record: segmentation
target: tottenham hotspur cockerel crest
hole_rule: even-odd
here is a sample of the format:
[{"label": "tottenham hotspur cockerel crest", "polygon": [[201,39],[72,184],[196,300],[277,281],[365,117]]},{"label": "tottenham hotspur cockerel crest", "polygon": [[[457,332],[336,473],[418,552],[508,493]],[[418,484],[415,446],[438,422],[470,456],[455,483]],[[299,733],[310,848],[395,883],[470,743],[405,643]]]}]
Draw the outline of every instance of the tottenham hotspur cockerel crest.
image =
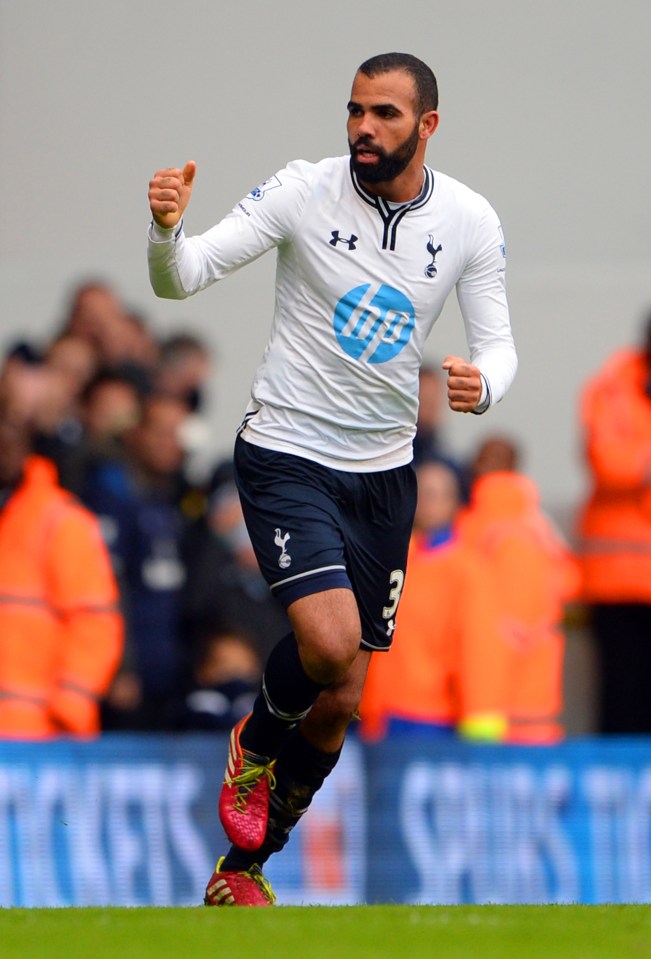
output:
[{"label": "tottenham hotspur cockerel crest", "polygon": [[425,276],[432,278],[437,274],[436,257],[442,250],[442,244],[435,245],[435,241],[433,235],[429,234],[428,241],[426,248],[431,257],[431,262],[425,267]]},{"label": "tottenham hotspur cockerel crest", "polygon": [[275,545],[279,547],[281,551],[278,560],[278,565],[283,569],[288,568],[292,562],[290,554],[286,551],[286,543],[291,538],[288,532],[283,535],[283,534],[280,528],[275,528]]}]

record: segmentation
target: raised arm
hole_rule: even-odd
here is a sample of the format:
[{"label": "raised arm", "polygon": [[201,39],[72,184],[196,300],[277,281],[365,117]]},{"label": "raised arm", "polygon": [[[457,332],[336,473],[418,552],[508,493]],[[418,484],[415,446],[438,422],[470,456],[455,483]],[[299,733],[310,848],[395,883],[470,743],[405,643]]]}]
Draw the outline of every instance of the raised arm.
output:
[{"label": "raised arm", "polygon": [[305,172],[312,166],[297,161],[248,194],[225,216],[204,233],[186,236],[182,219],[191,197],[197,164],[190,160],[183,169],[173,168],[159,170],[149,183],[149,201],[153,220],[148,229],[148,258],[150,281],[157,296],[172,299],[184,299],[223,279],[293,235],[301,218],[310,189],[310,181]]}]

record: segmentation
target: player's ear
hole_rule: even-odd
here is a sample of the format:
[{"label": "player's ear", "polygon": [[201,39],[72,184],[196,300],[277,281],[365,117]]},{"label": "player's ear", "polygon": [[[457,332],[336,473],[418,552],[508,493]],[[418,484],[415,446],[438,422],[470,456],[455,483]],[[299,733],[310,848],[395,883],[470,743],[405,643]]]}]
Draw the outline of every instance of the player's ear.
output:
[{"label": "player's ear", "polygon": [[432,110],[422,114],[419,124],[419,135],[421,139],[427,139],[433,135],[438,127],[439,119],[439,115],[437,111]]}]

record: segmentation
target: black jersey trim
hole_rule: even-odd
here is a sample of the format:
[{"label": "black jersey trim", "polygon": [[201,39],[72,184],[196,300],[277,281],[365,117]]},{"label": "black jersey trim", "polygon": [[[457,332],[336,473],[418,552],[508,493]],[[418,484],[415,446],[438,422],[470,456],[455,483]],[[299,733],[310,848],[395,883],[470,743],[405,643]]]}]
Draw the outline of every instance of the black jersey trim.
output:
[{"label": "black jersey trim", "polygon": [[359,180],[353,168],[351,159],[350,170],[353,187],[362,200],[376,209],[383,222],[382,249],[396,250],[398,226],[406,214],[423,206],[429,201],[433,193],[435,183],[434,172],[429,168],[424,166],[424,182],[420,194],[415,198],[407,203],[391,207],[385,199],[367,191]]},{"label": "black jersey trim", "polygon": [[475,409],[470,412],[476,415],[482,415],[493,405],[492,394],[491,388],[487,378],[484,374],[480,372],[480,376],[482,381],[486,386],[487,394],[487,402],[484,408],[480,410]]},{"label": "black jersey trim", "polygon": [[256,416],[259,410],[253,410],[246,413],[243,418],[236,430],[236,436],[240,436],[245,429],[252,418]]}]

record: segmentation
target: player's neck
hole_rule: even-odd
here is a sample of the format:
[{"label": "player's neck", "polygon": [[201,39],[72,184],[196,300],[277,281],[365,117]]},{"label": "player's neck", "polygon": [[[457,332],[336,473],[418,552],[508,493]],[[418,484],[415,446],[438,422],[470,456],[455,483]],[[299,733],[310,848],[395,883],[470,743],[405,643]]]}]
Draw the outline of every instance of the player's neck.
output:
[{"label": "player's neck", "polygon": [[368,191],[390,202],[397,203],[407,203],[417,198],[422,191],[424,180],[424,167],[420,165],[415,169],[408,169],[392,180],[374,184],[362,183]]}]

